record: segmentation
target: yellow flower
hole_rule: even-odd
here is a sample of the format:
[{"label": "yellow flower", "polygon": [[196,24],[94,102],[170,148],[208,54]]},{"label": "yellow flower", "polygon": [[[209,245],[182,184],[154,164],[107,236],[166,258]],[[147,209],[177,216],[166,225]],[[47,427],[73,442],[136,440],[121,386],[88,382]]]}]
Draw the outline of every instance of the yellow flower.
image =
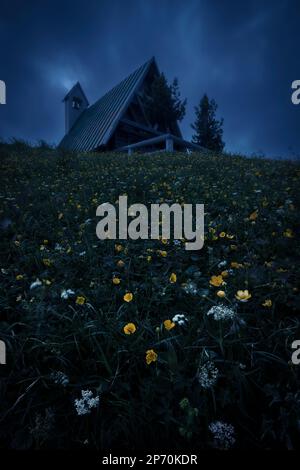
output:
[{"label": "yellow flower", "polygon": [[157,354],[153,349],[146,351],[146,361],[147,365],[149,365],[153,362],[156,362],[157,360],[158,355]]},{"label": "yellow flower", "polygon": [[235,296],[236,298],[242,302],[247,302],[252,296],[249,292],[248,290],[238,290]]},{"label": "yellow flower", "polygon": [[46,245],[50,242],[46,239],[44,241],[43,239],[43,244]]},{"label": "yellow flower", "polygon": [[167,256],[167,252],[163,250],[159,250],[157,251],[160,256],[165,257]]},{"label": "yellow flower", "polygon": [[168,319],[163,322],[165,329],[169,331],[170,330],[175,327],[175,323],[173,322],[169,319]]},{"label": "yellow flower", "polygon": [[224,238],[226,235],[226,233],[225,232],[221,232],[219,235],[220,238]]},{"label": "yellow flower", "polygon": [[83,305],[85,302],[85,297],[81,296],[77,296],[76,300],[76,304],[81,305]]},{"label": "yellow flower", "polygon": [[265,263],[265,267],[266,265],[269,269],[270,268],[273,266],[273,262],[271,261],[265,261],[264,265]]},{"label": "yellow flower", "polygon": [[119,244],[117,244],[115,245],[115,249],[117,252],[121,252],[123,250],[123,246]]},{"label": "yellow flower", "polygon": [[60,221],[63,217],[63,213],[59,213],[58,218]]},{"label": "yellow flower", "polygon": [[234,235],[226,234],[226,238],[231,239],[235,238],[234,237]]},{"label": "yellow flower", "polygon": [[210,284],[216,287],[218,287],[224,283],[222,275],[217,275],[219,276],[212,276],[209,282],[210,282]]},{"label": "yellow flower", "polygon": [[124,301],[128,302],[128,303],[132,301],[133,299],[133,294],[129,292],[127,293],[123,296]]},{"label": "yellow flower", "polygon": [[114,285],[119,285],[121,281],[119,277],[113,277],[112,281]]},{"label": "yellow flower", "polygon": [[171,273],[170,277],[169,278],[170,283],[176,283],[177,281],[177,275],[175,273]]},{"label": "yellow flower", "polygon": [[147,261],[150,262],[152,260],[152,256],[148,255],[147,257]]},{"label": "yellow flower", "polygon": [[284,234],[284,236],[288,238],[292,238],[294,237],[294,233],[293,233],[292,229],[289,228],[285,230],[283,234]]},{"label": "yellow flower", "polygon": [[258,215],[258,210],[256,210],[249,215],[249,220],[254,221],[257,219]]},{"label": "yellow flower", "polygon": [[238,269],[243,267],[243,264],[241,264],[237,262],[231,262],[231,268],[235,268]]},{"label": "yellow flower", "polygon": [[225,297],[226,296],[225,291],[221,290],[217,291],[216,295],[221,298]]},{"label": "yellow flower", "polygon": [[166,245],[167,243],[168,245],[168,240],[165,238],[163,238],[162,237],[161,242]]},{"label": "yellow flower", "polygon": [[224,278],[228,277],[228,271],[226,270],[221,272],[221,276]]},{"label": "yellow flower", "polygon": [[50,259],[46,259],[46,258],[42,260],[43,264],[48,267],[51,266],[51,262]]},{"label": "yellow flower", "polygon": [[266,307],[270,308],[272,305],[272,300],[270,299],[266,299],[262,305],[265,307]]},{"label": "yellow flower", "polygon": [[18,281],[23,279],[24,277],[24,276],[20,274],[16,276],[16,280],[18,280]]},{"label": "yellow flower", "polygon": [[117,266],[120,267],[124,267],[125,264],[124,261],[120,260],[117,262]]},{"label": "yellow flower", "polygon": [[129,323],[124,326],[123,330],[126,335],[130,335],[135,333],[136,331],[136,327],[134,323]]}]

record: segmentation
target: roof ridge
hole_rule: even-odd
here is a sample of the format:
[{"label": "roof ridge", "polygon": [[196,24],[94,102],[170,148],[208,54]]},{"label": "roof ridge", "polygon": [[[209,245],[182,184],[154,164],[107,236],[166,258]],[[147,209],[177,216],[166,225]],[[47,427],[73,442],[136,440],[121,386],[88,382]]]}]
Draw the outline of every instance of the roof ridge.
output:
[{"label": "roof ridge", "polygon": [[147,65],[151,63],[152,63],[153,59],[155,62],[155,58],[153,55],[149,60],[145,62],[134,70],[134,71],[129,74],[115,85],[104,93],[101,97],[92,104],[89,106],[91,107],[93,106],[103,98],[109,93],[111,92],[117,87],[127,80],[134,74]]}]

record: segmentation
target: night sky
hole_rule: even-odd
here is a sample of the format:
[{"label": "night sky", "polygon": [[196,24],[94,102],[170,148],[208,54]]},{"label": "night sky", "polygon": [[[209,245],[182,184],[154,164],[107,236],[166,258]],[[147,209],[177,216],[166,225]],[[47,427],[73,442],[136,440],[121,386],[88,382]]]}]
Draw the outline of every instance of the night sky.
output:
[{"label": "night sky", "polygon": [[185,138],[190,139],[192,134],[190,125],[194,118],[194,107],[205,92],[219,104],[218,117],[224,117],[224,138],[227,151],[283,157],[300,154],[300,105],[296,106],[291,103],[291,83],[300,78],[300,0],[243,1],[219,0],[136,0],[34,1],[0,0],[0,79],[7,83],[7,105],[0,105],[0,137],[6,139],[13,137],[34,141],[41,139],[57,144],[64,134],[64,109],[61,101],[68,89],[79,80],[91,104],[132,71],[154,55],[160,68],[170,80],[178,76],[182,96],[188,98],[187,113],[181,127]]}]

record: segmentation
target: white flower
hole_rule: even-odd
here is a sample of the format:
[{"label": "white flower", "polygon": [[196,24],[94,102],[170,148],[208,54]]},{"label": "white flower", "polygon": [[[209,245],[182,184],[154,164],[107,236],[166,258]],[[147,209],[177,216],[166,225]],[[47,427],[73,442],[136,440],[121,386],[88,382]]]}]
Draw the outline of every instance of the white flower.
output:
[{"label": "white flower", "polygon": [[83,251],[79,253],[79,255],[80,257],[85,256],[86,252],[87,251]]},{"label": "white flower", "polygon": [[66,300],[67,299],[71,296],[76,294],[75,293],[73,290],[69,289],[65,290],[64,289],[61,293],[61,298]]},{"label": "white flower", "polygon": [[215,305],[207,312],[207,316],[208,316],[212,315],[215,321],[234,319],[235,315],[235,311],[223,305]]},{"label": "white flower", "polygon": [[60,252],[64,251],[64,248],[58,243],[56,243],[54,249],[55,251],[59,251]]},{"label": "white flower", "polygon": [[79,416],[83,415],[90,414],[92,408],[97,408],[99,404],[100,399],[98,395],[94,397],[92,391],[88,390],[82,390],[81,393],[82,398],[80,399],[75,399],[74,405],[76,409],[76,411]]},{"label": "white flower", "polygon": [[192,295],[196,295],[198,291],[197,286],[193,281],[189,281],[183,286],[183,291],[184,289],[185,293]]},{"label": "white flower", "polygon": [[188,321],[188,320],[185,316],[184,314],[177,314],[173,317],[172,321],[180,326],[184,326]]},{"label": "white flower", "polygon": [[212,387],[216,384],[219,372],[217,368],[215,367],[214,363],[209,361],[204,364],[199,370],[197,376],[197,378],[202,388],[207,389],[211,388]]},{"label": "white flower", "polygon": [[221,421],[212,422],[209,426],[209,429],[212,434],[217,448],[222,449],[228,449],[233,446],[236,440],[235,437],[235,432],[234,427],[230,424]]},{"label": "white flower", "polygon": [[225,260],[223,261],[222,261],[218,264],[218,268],[221,268],[226,266],[227,265],[227,261]]},{"label": "white flower", "polygon": [[36,281],[33,282],[30,286],[30,290],[31,290],[42,285],[42,283],[37,277]]},{"label": "white flower", "polygon": [[61,386],[66,387],[69,383],[69,379],[67,375],[60,371],[55,371],[51,373],[50,377],[53,381],[54,383],[58,385],[63,385]]}]

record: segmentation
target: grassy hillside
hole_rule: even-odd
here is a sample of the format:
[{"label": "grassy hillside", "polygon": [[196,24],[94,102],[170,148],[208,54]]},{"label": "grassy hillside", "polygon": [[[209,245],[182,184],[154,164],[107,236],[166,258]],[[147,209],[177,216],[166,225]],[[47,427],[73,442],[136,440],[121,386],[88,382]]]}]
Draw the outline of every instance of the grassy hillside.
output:
[{"label": "grassy hillside", "polygon": [[[1,184],[0,215],[0,290],[0,338],[7,344],[7,366],[0,365],[1,382],[0,439],[2,447],[27,448],[73,447],[145,449],[158,448],[181,449],[264,447],[299,447],[300,393],[299,366],[291,364],[292,342],[300,338],[299,295],[300,250],[299,245],[299,199],[300,165],[295,163],[250,159],[234,156],[186,155],[182,154],[129,156],[113,154],[72,155],[45,148],[32,149],[23,144],[0,146]],[[127,194],[130,203],[170,202],[205,203],[205,246],[196,252],[184,250],[184,241],[99,241],[96,236],[96,207],[103,202],[115,202],[121,194]],[[81,394],[91,390],[94,400]],[[185,320],[180,322],[175,315],[184,315]],[[247,291],[245,298],[237,291]]]}]

